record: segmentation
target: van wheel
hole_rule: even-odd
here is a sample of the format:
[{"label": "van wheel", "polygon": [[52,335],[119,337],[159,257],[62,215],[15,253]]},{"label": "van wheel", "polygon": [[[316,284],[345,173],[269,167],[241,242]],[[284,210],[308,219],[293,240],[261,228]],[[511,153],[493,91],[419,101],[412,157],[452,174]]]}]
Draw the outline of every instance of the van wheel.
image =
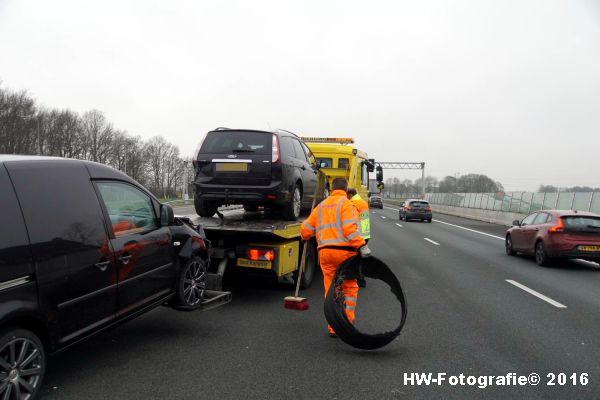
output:
[{"label": "van wheel", "polygon": [[[300,286],[303,289],[308,289],[312,284],[316,272],[317,264],[317,253],[315,247],[312,243],[305,243],[305,245],[309,247],[307,249],[306,260],[306,264],[305,269],[302,275]],[[294,274],[294,281],[298,280],[299,269]]]},{"label": "van wheel", "polygon": [[202,217],[212,217],[217,211],[218,205],[214,202],[207,201],[199,198],[195,197],[194,203],[197,214]]},{"label": "van wheel", "polygon": [[181,269],[178,281],[177,294],[178,305],[186,309],[194,309],[201,305],[202,301],[204,300],[207,281],[207,269],[206,262],[199,257],[195,256],[188,260]]},{"label": "van wheel", "polygon": [[299,218],[302,204],[302,194],[299,186],[295,183],[292,193],[292,197],[290,202],[286,204],[282,207],[282,214],[283,218],[287,220],[294,221]]},{"label": "van wheel", "polygon": [[37,336],[33,333],[24,329],[9,329],[2,334],[0,340],[0,398],[5,399],[31,399],[35,398],[41,386],[43,378],[45,374],[46,362],[43,345]]}]

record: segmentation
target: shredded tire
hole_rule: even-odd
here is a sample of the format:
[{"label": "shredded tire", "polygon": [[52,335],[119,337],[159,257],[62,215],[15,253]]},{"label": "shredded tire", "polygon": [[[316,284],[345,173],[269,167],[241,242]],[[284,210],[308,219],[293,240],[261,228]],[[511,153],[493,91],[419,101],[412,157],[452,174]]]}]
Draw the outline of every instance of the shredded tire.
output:
[{"label": "shredded tire", "polygon": [[[344,262],[337,270],[324,303],[325,318],[341,340],[353,347],[366,350],[374,350],[385,346],[398,337],[405,323],[407,313],[406,300],[399,281],[387,265],[375,257],[363,258],[357,255]],[[393,330],[381,333],[371,334],[362,333],[356,329],[354,325],[350,323],[345,313],[344,296],[341,286],[344,280],[357,279],[361,275],[367,277],[380,280],[389,285],[391,291],[396,297],[400,303],[402,308],[399,325]]]}]

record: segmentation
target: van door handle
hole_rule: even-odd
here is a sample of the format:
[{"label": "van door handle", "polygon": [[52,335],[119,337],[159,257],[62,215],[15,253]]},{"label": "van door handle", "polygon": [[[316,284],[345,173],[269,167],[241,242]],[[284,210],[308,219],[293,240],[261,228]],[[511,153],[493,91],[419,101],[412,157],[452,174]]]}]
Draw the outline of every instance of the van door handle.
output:
[{"label": "van door handle", "polygon": [[110,263],[110,261],[105,261],[103,262],[99,262],[94,265],[101,271],[106,271]]},{"label": "van door handle", "polygon": [[119,256],[119,260],[124,264],[128,264],[132,256],[130,254],[126,254],[120,257]]}]

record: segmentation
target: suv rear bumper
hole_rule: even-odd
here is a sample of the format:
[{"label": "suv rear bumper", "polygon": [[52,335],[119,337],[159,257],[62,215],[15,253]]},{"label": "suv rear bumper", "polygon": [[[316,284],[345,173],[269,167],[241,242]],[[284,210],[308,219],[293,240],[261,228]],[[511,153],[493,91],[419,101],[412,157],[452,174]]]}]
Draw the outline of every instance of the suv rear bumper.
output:
[{"label": "suv rear bumper", "polygon": [[278,204],[288,202],[290,197],[290,192],[283,186],[281,181],[273,181],[270,185],[264,186],[243,186],[223,185],[201,184],[195,183],[196,191],[196,197],[208,201],[213,201],[223,203],[273,203]]}]

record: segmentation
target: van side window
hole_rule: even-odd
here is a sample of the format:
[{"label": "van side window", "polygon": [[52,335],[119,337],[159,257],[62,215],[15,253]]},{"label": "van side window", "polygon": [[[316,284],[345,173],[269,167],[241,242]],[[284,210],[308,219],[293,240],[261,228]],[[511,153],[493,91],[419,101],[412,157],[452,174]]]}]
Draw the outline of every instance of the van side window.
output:
[{"label": "van side window", "polygon": [[93,188],[89,174],[83,164],[67,161],[37,161],[32,163],[10,162],[5,164],[13,183],[21,205],[28,230],[34,255],[48,260],[54,257],[60,257],[55,260],[59,265],[63,264],[68,265],[67,260],[76,264],[76,258],[85,259],[79,252],[87,254],[96,261],[100,258],[99,252],[106,244],[108,239],[98,198]]},{"label": "van side window", "polygon": [[0,264],[0,282],[21,277],[33,272],[29,247],[29,241],[21,211],[10,180],[4,166],[0,163],[0,222]]},{"label": "van side window", "polygon": [[158,228],[157,219],[154,213],[151,198],[139,189],[125,183],[100,181],[96,183],[108,213],[113,232],[116,237],[124,236],[130,234],[138,234],[154,230]]}]

